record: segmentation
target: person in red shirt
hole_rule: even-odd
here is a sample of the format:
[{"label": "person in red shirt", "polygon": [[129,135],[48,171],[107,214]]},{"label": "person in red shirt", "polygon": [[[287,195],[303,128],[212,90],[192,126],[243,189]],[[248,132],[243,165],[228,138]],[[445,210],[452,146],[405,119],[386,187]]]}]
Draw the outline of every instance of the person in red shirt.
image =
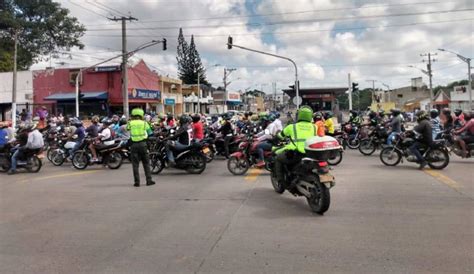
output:
[{"label": "person in red shirt", "polygon": [[204,137],[204,132],[203,123],[201,122],[201,118],[199,114],[197,114],[192,117],[193,122],[192,126],[193,132],[193,139],[201,141]]}]

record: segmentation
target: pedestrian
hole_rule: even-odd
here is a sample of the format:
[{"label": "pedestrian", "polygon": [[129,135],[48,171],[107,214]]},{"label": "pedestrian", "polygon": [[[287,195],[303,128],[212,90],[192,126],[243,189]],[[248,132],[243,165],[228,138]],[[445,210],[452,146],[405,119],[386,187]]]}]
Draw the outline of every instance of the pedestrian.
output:
[{"label": "pedestrian", "polygon": [[131,146],[130,146],[134,180],[134,187],[140,187],[139,162],[141,161],[144,169],[146,178],[146,186],[154,185],[155,183],[151,177],[149,158],[146,141],[148,137],[152,132],[151,128],[148,123],[144,119],[144,112],[141,108],[136,108],[132,110],[131,117],[131,122],[130,120],[127,126],[127,129],[130,133]]}]

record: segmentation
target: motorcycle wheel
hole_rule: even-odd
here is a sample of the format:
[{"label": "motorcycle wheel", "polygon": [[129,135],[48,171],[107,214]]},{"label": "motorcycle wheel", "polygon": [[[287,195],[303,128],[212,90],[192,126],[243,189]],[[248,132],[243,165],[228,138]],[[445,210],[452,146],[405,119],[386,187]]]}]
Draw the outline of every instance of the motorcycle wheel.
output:
[{"label": "motorcycle wheel", "polygon": [[246,173],[250,167],[250,164],[248,160],[243,158],[240,158],[240,159],[234,156],[232,156],[228,159],[227,166],[228,170],[234,175],[242,175]]},{"label": "motorcycle wheel", "polygon": [[164,168],[164,161],[161,159],[160,158],[158,153],[150,153],[150,165],[151,173],[154,174],[159,174]]},{"label": "motorcycle wheel", "polygon": [[123,161],[123,157],[122,154],[116,151],[112,151],[107,157],[107,165],[109,169],[117,169],[121,167]]},{"label": "motorcycle wheel", "polygon": [[402,158],[402,157],[401,153],[397,150],[393,150],[393,148],[392,147],[388,147],[383,149],[382,150],[380,153],[380,159],[384,165],[389,166],[395,166],[399,164]]},{"label": "motorcycle wheel", "polygon": [[311,189],[311,197],[307,198],[307,200],[308,204],[312,211],[318,214],[322,215],[329,209],[330,203],[330,193],[328,188],[323,184],[318,181],[314,183],[314,188]]},{"label": "motorcycle wheel", "polygon": [[207,164],[208,163],[209,163],[213,161],[215,154],[215,153],[210,149],[208,153],[205,154]]},{"label": "motorcycle wheel", "polygon": [[206,166],[206,158],[204,155],[200,154],[190,154],[185,157],[187,158],[182,160],[186,161],[186,167],[185,169],[188,173],[193,174],[200,174],[205,170]]},{"label": "motorcycle wheel", "polygon": [[364,155],[369,156],[373,154],[376,150],[376,146],[375,146],[374,142],[368,139],[367,139],[360,141],[359,151]]},{"label": "motorcycle wheel", "polygon": [[60,166],[64,163],[65,159],[64,154],[58,149],[57,149],[53,151],[52,150],[50,162],[54,165],[56,166]]},{"label": "motorcycle wheel", "polygon": [[439,170],[446,168],[448,165],[450,160],[447,151],[439,149],[431,149],[426,156],[426,159],[430,168],[434,169]]},{"label": "motorcycle wheel", "polygon": [[54,149],[50,147],[49,146],[46,152],[47,159],[50,161],[52,161],[52,154],[55,149]]},{"label": "motorcycle wheel", "polygon": [[331,158],[327,160],[328,164],[334,166],[339,164],[339,162],[340,164],[343,158],[343,154],[342,151],[338,150],[335,154],[335,157]]},{"label": "motorcycle wheel", "polygon": [[27,161],[32,161],[28,163],[26,167],[27,170],[32,173],[36,173],[39,172],[42,166],[42,162],[37,156],[33,156],[32,158]]},{"label": "motorcycle wheel", "polygon": [[276,176],[275,172],[271,172],[271,182],[274,189],[276,193],[281,194],[285,191],[285,189],[283,185],[279,183],[276,177]]},{"label": "motorcycle wheel", "polygon": [[88,165],[89,164],[89,160],[87,154],[86,155],[85,151],[76,151],[73,156],[72,160],[72,164],[74,167],[75,168],[81,170],[85,169]]},{"label": "motorcycle wheel", "polygon": [[358,149],[360,145],[360,139],[356,138],[352,139],[348,139],[347,142],[347,147],[349,147],[351,149]]}]

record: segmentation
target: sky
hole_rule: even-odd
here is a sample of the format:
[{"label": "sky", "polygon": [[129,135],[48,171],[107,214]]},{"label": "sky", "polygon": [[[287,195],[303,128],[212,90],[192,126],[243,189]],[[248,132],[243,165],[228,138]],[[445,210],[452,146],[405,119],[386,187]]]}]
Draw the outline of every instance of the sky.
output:
[{"label": "sky", "polygon": [[454,54],[437,51],[442,47],[468,57],[474,57],[474,1],[469,0],[253,0],[57,0],[88,29],[81,39],[85,46],[85,50],[73,49],[67,53],[57,54],[57,58],[35,64],[32,69],[41,69],[51,65],[55,67],[74,67],[90,65],[119,54],[121,49],[121,23],[112,21],[107,17],[133,16],[139,20],[127,23],[128,49],[133,49],[149,41],[167,38],[168,50],[164,52],[159,44],[133,56],[131,62],[142,59],[160,74],[177,77],[176,51],[178,30],[181,26],[188,42],[192,34],[207,72],[207,80],[215,86],[222,86],[224,68],[236,68],[229,77],[229,89],[241,90],[258,88],[270,94],[273,81],[279,90],[293,84],[295,77],[294,67],[288,61],[235,48],[227,50],[227,36],[232,35],[234,44],[291,58],[297,65],[301,87],[348,87],[348,76],[362,88],[371,87],[374,79],[376,88],[395,88],[409,85],[412,77],[422,77],[426,84],[429,79],[419,69],[426,69],[426,59],[420,54],[433,53],[433,86],[446,84],[453,81],[467,78],[467,64],[458,59]]}]

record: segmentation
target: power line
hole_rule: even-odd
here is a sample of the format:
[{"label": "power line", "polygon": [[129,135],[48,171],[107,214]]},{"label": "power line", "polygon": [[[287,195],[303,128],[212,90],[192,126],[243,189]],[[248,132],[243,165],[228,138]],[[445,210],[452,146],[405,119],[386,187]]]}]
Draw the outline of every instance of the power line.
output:
[{"label": "power line", "polygon": [[[93,3],[96,6],[101,6],[106,9],[113,12],[117,13],[118,15],[125,16],[129,16],[129,14],[122,13],[122,12],[118,10],[104,4],[103,4],[96,0],[94,3]],[[92,3],[91,3],[87,0],[85,1],[89,3],[90,4],[92,4]]]},{"label": "power line", "polygon": [[[469,11],[473,11],[474,9],[470,8],[464,8],[466,9],[449,10],[445,10],[425,12],[400,13],[398,14],[376,15],[361,16],[339,17],[328,18],[314,19],[302,19],[298,20],[270,22],[254,23],[245,23],[222,25],[224,24],[212,25],[193,26],[173,27],[157,27],[135,28],[131,28],[128,30],[154,30],[181,29],[179,28],[188,29],[213,28],[230,27],[235,27],[248,26],[252,27],[263,26],[271,26],[291,24],[311,23],[328,21],[349,20],[357,20],[370,19],[392,17],[414,16],[421,15],[443,14],[450,13],[464,12]],[[115,28],[107,28],[103,29],[90,29],[87,31],[115,31],[121,29]]]},{"label": "power line", "polygon": [[77,3],[75,3],[71,0],[69,0],[70,3],[83,9],[95,14],[100,16],[104,18],[107,18],[107,16],[99,13],[91,9],[85,7]]},{"label": "power line", "polygon": [[[343,31],[360,30],[371,29],[388,28],[405,27],[409,26],[422,25],[444,23],[461,22],[474,20],[474,18],[466,18],[464,19],[458,19],[438,21],[422,22],[418,22],[403,24],[399,24],[380,26],[351,27],[343,28],[321,29],[316,30],[298,31],[274,32],[247,33],[238,33],[218,34],[208,35],[204,34],[202,35],[198,34],[194,34],[194,37],[204,38],[209,37],[226,37],[230,35],[233,36],[250,36],[273,35],[285,35],[302,34],[319,32],[336,31]],[[89,36],[106,37],[121,37],[121,35],[116,35],[112,34],[108,35],[101,35],[97,34],[97,35],[86,33],[85,35]],[[146,37],[148,36],[136,35],[129,35],[129,37]],[[174,38],[179,37],[176,35],[167,35],[165,36]],[[192,35],[183,35],[189,37]]]}]

